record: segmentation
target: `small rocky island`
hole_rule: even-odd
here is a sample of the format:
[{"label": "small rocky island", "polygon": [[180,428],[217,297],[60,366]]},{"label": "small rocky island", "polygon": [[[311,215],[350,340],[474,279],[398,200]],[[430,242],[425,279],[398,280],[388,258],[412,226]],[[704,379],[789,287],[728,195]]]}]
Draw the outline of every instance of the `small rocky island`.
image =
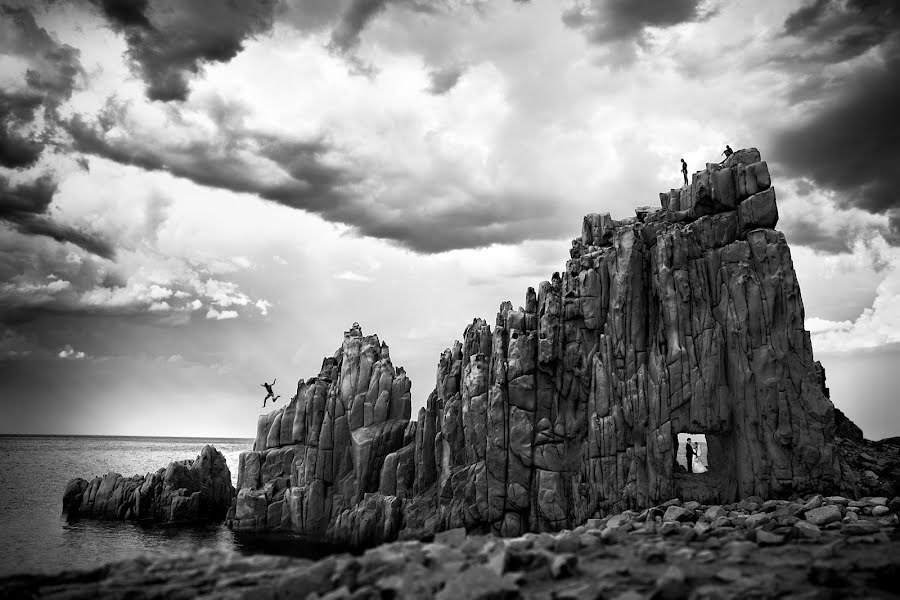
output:
[{"label": "small rocky island", "polygon": [[225,457],[212,446],[206,445],[196,459],[173,462],[166,467],[145,476],[124,477],[117,472],[95,477],[90,481],[80,478],[72,479],[66,487],[63,499],[63,511],[68,519],[94,518],[162,523],[192,523],[223,520],[232,502],[235,492]]}]

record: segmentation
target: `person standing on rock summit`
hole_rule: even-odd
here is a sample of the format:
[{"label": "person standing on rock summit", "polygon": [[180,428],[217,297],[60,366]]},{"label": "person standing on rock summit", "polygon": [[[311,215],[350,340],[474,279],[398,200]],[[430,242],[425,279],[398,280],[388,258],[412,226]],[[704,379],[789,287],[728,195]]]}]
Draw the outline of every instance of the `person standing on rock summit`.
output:
[{"label": "person standing on rock summit", "polygon": [[682,157],[681,159],[681,169],[683,176],[684,181],[684,185],[688,185],[688,179],[687,175],[688,171],[687,165],[684,159]]},{"label": "person standing on rock summit", "polygon": [[264,382],[261,386],[265,388],[268,393],[264,399],[263,406],[264,408],[266,404],[266,401],[270,398],[272,398],[273,404],[281,396],[275,396],[272,387],[278,379],[273,379],[273,382],[270,384]]},{"label": "person standing on rock summit", "polygon": [[693,473],[693,465],[694,449],[691,443],[691,438],[688,438],[685,446],[686,458],[686,465],[688,473]]}]

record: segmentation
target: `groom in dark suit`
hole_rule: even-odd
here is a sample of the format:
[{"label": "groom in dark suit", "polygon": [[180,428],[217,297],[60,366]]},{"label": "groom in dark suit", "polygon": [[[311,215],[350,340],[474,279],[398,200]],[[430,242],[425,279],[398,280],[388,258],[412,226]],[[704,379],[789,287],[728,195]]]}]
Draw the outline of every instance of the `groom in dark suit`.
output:
[{"label": "groom in dark suit", "polygon": [[689,437],[685,447],[686,456],[687,468],[688,473],[692,473],[692,463],[694,454],[694,450]]}]

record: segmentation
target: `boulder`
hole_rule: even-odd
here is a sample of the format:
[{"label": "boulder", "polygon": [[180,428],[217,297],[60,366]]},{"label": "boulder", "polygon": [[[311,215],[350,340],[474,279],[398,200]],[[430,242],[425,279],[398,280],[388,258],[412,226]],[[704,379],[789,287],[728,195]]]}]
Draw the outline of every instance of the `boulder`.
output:
[{"label": "boulder", "polygon": [[774,189],[770,187],[766,190],[753,195],[740,204],[738,208],[738,230],[740,235],[744,235],[751,230],[759,228],[774,228],[778,220],[778,214]]}]

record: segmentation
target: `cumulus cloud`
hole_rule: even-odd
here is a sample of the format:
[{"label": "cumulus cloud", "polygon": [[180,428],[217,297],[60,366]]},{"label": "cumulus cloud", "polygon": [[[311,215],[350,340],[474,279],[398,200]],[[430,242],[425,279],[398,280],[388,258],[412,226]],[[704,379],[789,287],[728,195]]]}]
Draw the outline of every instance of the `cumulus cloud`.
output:
[{"label": "cumulus cloud", "polygon": [[60,350],[57,354],[58,358],[65,359],[78,360],[87,358],[85,352],[81,351],[76,351],[72,345],[68,344]]},{"label": "cumulus cloud", "polygon": [[268,316],[268,309],[271,308],[272,304],[266,300],[260,298],[255,304],[256,307],[260,312],[262,316]]},{"label": "cumulus cloud", "polygon": [[366,276],[350,271],[346,271],[333,275],[334,279],[349,281],[360,282],[370,282],[374,280],[370,277]]},{"label": "cumulus cloud", "polygon": [[835,320],[813,316],[806,319],[806,326],[812,335],[814,350],[828,352],[845,352],[858,349],[879,347],[900,341],[900,250],[887,244],[881,236],[875,236],[866,242],[858,241],[854,249],[854,254],[846,256],[847,260],[869,262],[874,271],[881,274],[881,279],[875,290],[875,296],[871,306],[864,308],[856,318]]},{"label": "cumulus cloud", "polygon": [[801,81],[805,101],[797,109],[797,115],[774,135],[774,157],[793,175],[807,178],[819,186],[837,192],[840,204],[888,217],[892,229],[888,240],[900,244],[900,168],[900,146],[894,141],[900,138],[900,117],[895,107],[900,105],[900,11],[892,0],[850,0],[846,1],[818,0],[789,15],[784,25],[784,37],[801,42],[797,51],[781,59],[786,66],[821,74],[812,81]]},{"label": "cumulus cloud", "polygon": [[239,316],[237,312],[233,310],[220,311],[215,308],[211,308],[206,315],[206,319],[217,320],[225,320],[237,318]]},{"label": "cumulus cloud", "polygon": [[189,93],[189,79],[201,71],[204,64],[229,61],[242,51],[245,40],[269,30],[273,22],[275,0],[259,0],[251,2],[207,2],[203,0],[93,0],[113,28],[122,32],[128,45],[128,55],[137,73],[145,80],[148,99],[166,102],[186,100]]}]

